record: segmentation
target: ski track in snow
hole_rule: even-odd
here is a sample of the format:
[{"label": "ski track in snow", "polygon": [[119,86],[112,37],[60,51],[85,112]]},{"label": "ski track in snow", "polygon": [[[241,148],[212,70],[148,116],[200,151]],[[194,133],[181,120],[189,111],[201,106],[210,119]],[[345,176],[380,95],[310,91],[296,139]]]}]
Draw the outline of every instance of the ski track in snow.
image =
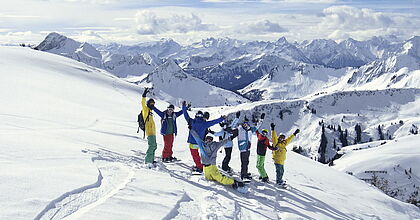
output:
[{"label": "ski track in snow", "polygon": [[78,188],[68,192],[55,199],[48,204],[43,211],[40,212],[35,218],[35,220],[40,220],[49,219],[49,220],[66,218],[67,219],[73,218],[79,216],[90,209],[102,203],[123,188],[131,179],[134,173],[122,164],[118,163],[110,163],[105,161],[98,157],[99,158],[92,158],[93,163],[96,165],[99,173],[97,181],[95,183]]},{"label": "ski track in snow", "polygon": [[[82,152],[94,155],[94,160],[99,160],[108,162],[124,164],[135,169],[147,169],[153,172],[160,172],[167,173],[173,178],[180,181],[184,184],[191,185],[204,191],[201,196],[191,195],[186,192],[183,195],[163,219],[236,219],[251,218],[256,216],[266,219],[283,219],[291,216],[306,219],[314,219],[298,210],[299,209],[306,209],[315,210],[323,216],[333,219],[343,219],[350,220],[355,217],[340,211],[316,198],[294,187],[290,186],[286,189],[278,188],[273,182],[263,183],[255,180],[259,177],[253,175],[254,180],[249,186],[250,194],[241,194],[229,186],[225,186],[212,181],[208,181],[202,176],[191,175],[190,166],[180,161],[172,163],[158,163],[157,167],[149,169],[144,163],[145,153],[133,150],[134,155],[127,155],[101,148],[95,150],[87,149]],[[161,158],[157,156],[154,159],[158,160]]]}]

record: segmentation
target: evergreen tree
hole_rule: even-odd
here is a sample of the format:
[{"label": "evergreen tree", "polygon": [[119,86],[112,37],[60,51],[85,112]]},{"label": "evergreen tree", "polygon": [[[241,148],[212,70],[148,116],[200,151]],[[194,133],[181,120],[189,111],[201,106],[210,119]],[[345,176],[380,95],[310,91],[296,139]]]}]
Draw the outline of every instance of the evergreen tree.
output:
[{"label": "evergreen tree", "polygon": [[327,142],[328,144],[327,138],[325,134],[325,128],[323,124],[322,126],[322,132],[320,145],[319,149],[320,159],[319,157],[319,162],[324,163],[326,163],[326,157],[325,159],[326,154]]},{"label": "evergreen tree", "polygon": [[361,126],[358,124],[356,124],[355,128],[356,134],[355,144],[356,143],[361,143],[361,131],[362,133]]},{"label": "evergreen tree", "polygon": [[380,140],[384,140],[385,138],[384,137],[384,133],[383,135],[382,129],[380,125],[378,125],[378,130],[379,138]]}]

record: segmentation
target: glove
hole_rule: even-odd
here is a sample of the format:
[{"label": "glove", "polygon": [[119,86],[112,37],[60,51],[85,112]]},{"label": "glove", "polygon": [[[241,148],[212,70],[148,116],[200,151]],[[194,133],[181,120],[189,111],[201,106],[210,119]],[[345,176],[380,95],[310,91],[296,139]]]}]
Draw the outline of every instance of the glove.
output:
[{"label": "glove", "polygon": [[236,118],[239,118],[240,117],[240,113],[239,110],[236,114]]},{"label": "glove", "polygon": [[144,90],[144,93],[143,91],[142,97],[146,97],[146,94],[149,92],[149,88],[146,87]]},{"label": "glove", "polygon": [[275,129],[275,125],[276,124],[272,123],[269,125],[271,126],[271,130],[274,130]]},{"label": "glove", "polygon": [[188,110],[191,106],[192,105],[191,102],[187,104],[187,105]]},{"label": "glove", "polygon": [[261,119],[264,119],[265,117],[265,113],[262,113],[261,115]]},{"label": "glove", "polygon": [[299,129],[296,129],[294,133],[292,133],[296,136],[300,131]]},{"label": "glove", "polygon": [[210,134],[214,134],[215,132],[210,129],[208,129],[208,131]]}]

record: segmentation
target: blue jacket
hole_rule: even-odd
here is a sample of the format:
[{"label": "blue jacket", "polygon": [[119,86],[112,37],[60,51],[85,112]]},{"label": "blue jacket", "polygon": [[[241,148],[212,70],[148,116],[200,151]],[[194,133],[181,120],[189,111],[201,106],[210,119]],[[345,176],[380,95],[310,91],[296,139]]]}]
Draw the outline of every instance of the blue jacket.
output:
[{"label": "blue jacket", "polygon": [[[168,124],[167,116],[167,112],[166,110],[163,112],[158,109],[155,106],[153,109],[161,118],[161,128],[160,132],[162,135],[166,135],[167,128]],[[184,112],[181,110],[177,112],[173,112],[173,119],[174,135],[177,135],[177,125],[176,121],[177,117],[178,117]]]},{"label": "blue jacket", "polygon": [[[207,121],[200,117],[195,118],[193,119],[188,115],[187,108],[188,107],[184,106],[183,105],[182,110],[185,118],[187,122],[188,123],[192,125],[192,129],[195,130],[201,139],[204,139],[205,133],[208,128],[225,120],[221,117],[218,119]],[[192,135],[190,131],[189,134],[187,142],[191,144],[197,144],[197,143],[195,139]]]}]

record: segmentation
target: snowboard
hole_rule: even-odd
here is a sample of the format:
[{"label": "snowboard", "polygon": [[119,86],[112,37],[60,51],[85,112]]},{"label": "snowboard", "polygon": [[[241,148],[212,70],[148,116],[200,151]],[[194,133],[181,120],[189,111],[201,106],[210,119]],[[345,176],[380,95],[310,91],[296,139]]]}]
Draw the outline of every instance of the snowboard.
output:
[{"label": "snowboard", "polygon": [[175,159],[171,161],[163,161],[161,162],[167,164],[170,163],[174,163],[182,161],[179,159]]}]

